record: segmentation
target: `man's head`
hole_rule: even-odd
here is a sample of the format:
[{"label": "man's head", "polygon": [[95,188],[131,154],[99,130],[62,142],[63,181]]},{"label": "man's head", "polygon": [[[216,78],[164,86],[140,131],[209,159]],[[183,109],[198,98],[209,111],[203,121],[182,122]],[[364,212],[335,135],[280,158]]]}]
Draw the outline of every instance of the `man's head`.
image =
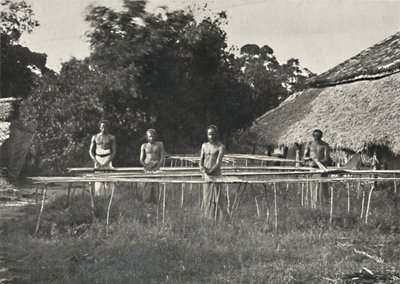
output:
[{"label": "man's head", "polygon": [[146,137],[148,141],[148,142],[153,143],[156,141],[157,133],[155,129],[148,129],[146,132]]},{"label": "man's head", "polygon": [[99,127],[102,134],[107,134],[108,132],[108,121],[104,120],[101,120],[99,123]]},{"label": "man's head", "polygon": [[208,141],[211,142],[216,142],[218,140],[219,134],[218,128],[214,125],[211,125],[207,127],[207,133]]},{"label": "man's head", "polygon": [[323,136],[323,132],[319,129],[315,129],[317,130],[314,130],[312,134],[314,139],[314,141],[319,141],[321,140]]}]

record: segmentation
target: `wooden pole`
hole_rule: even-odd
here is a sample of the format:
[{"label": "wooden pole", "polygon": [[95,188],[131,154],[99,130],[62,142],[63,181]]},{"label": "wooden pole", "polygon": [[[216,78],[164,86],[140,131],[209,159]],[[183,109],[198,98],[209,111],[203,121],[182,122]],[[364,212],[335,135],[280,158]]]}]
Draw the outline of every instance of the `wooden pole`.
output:
[{"label": "wooden pole", "polygon": [[184,199],[184,184],[181,184],[181,200],[180,207],[182,208],[183,207]]},{"label": "wooden pole", "polygon": [[162,189],[162,185],[161,187],[159,183],[158,185],[158,199],[156,211],[157,224],[158,224],[159,216],[159,209],[161,201]]},{"label": "wooden pole", "polygon": [[369,193],[368,197],[366,210],[365,215],[365,222],[367,225],[368,221],[368,218],[369,214],[370,204],[371,200],[372,192],[375,186],[376,185],[372,184]]},{"label": "wooden pole", "polygon": [[36,234],[38,231],[40,224],[42,214],[44,207],[45,200],[46,196],[47,188],[47,184],[44,184],[42,187],[42,197],[40,207],[40,209],[37,222],[36,227],[34,234]]},{"label": "wooden pole", "polygon": [[109,231],[109,216],[112,202],[114,193],[115,184],[114,183],[111,190],[111,194],[108,207],[107,211],[106,222],[106,235],[108,235]]},{"label": "wooden pole", "polygon": [[70,195],[71,191],[72,183],[68,183],[67,197],[67,201],[66,203],[67,207],[69,207],[70,201]]},{"label": "wooden pole", "polygon": [[300,151],[298,148],[296,151],[296,160],[295,167],[299,167],[300,165]]},{"label": "wooden pole", "polygon": [[89,191],[91,206],[91,211],[93,219],[95,219],[95,209],[94,202],[94,198],[93,194],[94,196],[95,187],[94,183],[91,183]]},{"label": "wooden pole", "polygon": [[308,197],[309,187],[309,183],[307,180],[306,184],[305,199],[305,206],[307,210],[308,208],[308,204],[309,206],[308,201]]},{"label": "wooden pole", "polygon": [[35,202],[37,210],[38,212],[39,210],[39,205],[38,194],[38,190],[39,184],[36,185],[35,196]]},{"label": "wooden pole", "polygon": [[230,216],[230,192],[229,187],[226,183],[225,187],[226,191],[227,203],[227,212]]},{"label": "wooden pole", "polygon": [[162,216],[162,222],[164,225],[165,221],[165,216],[166,200],[166,184],[164,183],[162,184],[163,192],[163,201]]},{"label": "wooden pole", "polygon": [[360,217],[362,220],[364,212],[364,210],[365,196],[365,192],[366,191],[362,190],[362,194],[361,209]]},{"label": "wooden pole", "polygon": [[274,228],[276,233],[278,226],[278,222],[277,213],[278,215],[277,208],[277,200],[276,187],[276,183],[273,183],[274,193],[274,215],[275,221]]},{"label": "wooden pole", "polygon": [[330,215],[329,222],[332,223],[333,213],[333,186],[331,186],[330,189]]},{"label": "wooden pole", "polygon": [[302,183],[301,186],[301,206],[304,207],[304,183]]},{"label": "wooden pole", "polygon": [[215,184],[214,189],[215,197],[214,202],[215,200],[215,208],[214,217],[215,221],[217,221],[218,213],[219,198],[220,196],[221,191],[220,184]]},{"label": "wooden pole", "polygon": [[255,198],[255,202],[256,208],[257,216],[259,219],[260,213],[260,211],[257,199],[256,195]]},{"label": "wooden pole", "polygon": [[347,190],[347,212],[350,212],[350,184],[348,183],[346,184]]}]

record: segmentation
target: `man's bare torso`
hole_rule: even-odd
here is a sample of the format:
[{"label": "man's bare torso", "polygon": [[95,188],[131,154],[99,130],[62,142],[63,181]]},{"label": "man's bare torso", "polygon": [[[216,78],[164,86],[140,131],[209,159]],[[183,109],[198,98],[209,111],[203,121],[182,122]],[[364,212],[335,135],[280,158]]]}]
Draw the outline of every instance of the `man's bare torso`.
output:
[{"label": "man's bare torso", "polygon": [[328,157],[325,157],[325,154],[328,149],[329,151],[329,146],[326,142],[322,141],[318,142],[314,141],[311,141],[309,145],[310,152],[309,153],[310,158],[319,160],[324,160]]},{"label": "man's bare torso", "polygon": [[97,133],[94,138],[96,146],[96,154],[102,155],[103,153],[104,155],[104,151],[109,152],[111,151],[113,142],[115,138],[114,136],[110,134],[107,134]]},{"label": "man's bare torso", "polygon": [[[223,146],[220,142],[213,144],[215,143],[213,143],[208,142],[203,144],[204,162],[204,168],[210,170],[216,163],[220,152],[223,151]],[[221,174],[221,170],[219,167],[214,173],[214,175],[219,175]]]},{"label": "man's bare torso", "polygon": [[162,143],[160,142],[156,142],[152,144],[151,143],[147,143],[143,144],[143,146],[145,153],[145,158],[144,162],[147,164],[149,164],[153,162],[158,162],[162,159],[161,154]]}]

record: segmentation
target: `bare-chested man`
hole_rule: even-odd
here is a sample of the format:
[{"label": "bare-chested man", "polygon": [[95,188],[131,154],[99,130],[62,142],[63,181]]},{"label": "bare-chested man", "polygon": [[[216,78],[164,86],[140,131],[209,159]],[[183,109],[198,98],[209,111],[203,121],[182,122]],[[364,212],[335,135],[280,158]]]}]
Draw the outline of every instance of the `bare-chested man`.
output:
[{"label": "bare-chested man", "polygon": [[[99,125],[100,132],[92,137],[89,152],[90,156],[94,162],[94,169],[113,169],[112,162],[116,154],[116,140],[114,136],[108,133],[108,121],[102,120]],[[99,195],[102,187],[104,187],[104,190],[107,191],[115,184],[111,183],[103,183],[95,182],[95,195]]]},{"label": "bare-chested man", "polygon": [[156,131],[153,129],[149,129],[146,133],[147,143],[142,144],[141,149],[140,158],[140,162],[146,171],[157,171],[163,165],[164,159],[164,146],[162,142],[156,141],[157,135]]},{"label": "bare-chested man", "polygon": [[[146,133],[147,143],[142,144],[141,148],[140,157],[140,162],[144,168],[145,172],[151,172],[158,171],[164,162],[164,146],[162,142],[156,141],[157,135],[156,131],[153,129],[148,129]],[[151,183],[145,186],[142,196],[142,200],[145,202],[156,202],[156,187],[159,187],[155,184]]]},{"label": "bare-chested man", "polygon": [[208,142],[202,144],[200,159],[200,170],[203,174],[204,178],[207,182],[203,187],[203,196],[202,207],[204,215],[208,218],[218,218],[220,221],[224,216],[224,207],[223,209],[224,196],[221,185],[216,183],[211,182],[213,177],[217,177],[221,175],[222,160],[226,150],[224,145],[219,140],[219,133],[217,127],[213,125],[207,126],[207,132]]},{"label": "bare-chested man", "polygon": [[314,140],[308,143],[306,146],[304,154],[304,159],[310,166],[314,167],[318,167],[317,161],[318,163],[319,161],[322,165],[326,166],[331,162],[330,151],[328,143],[327,143],[322,140],[323,133],[321,130],[317,129],[315,130],[314,130],[312,135],[313,135]]},{"label": "bare-chested man", "polygon": [[[324,166],[328,166],[331,162],[329,144],[322,140],[323,134],[321,130],[317,129],[313,131],[313,136],[314,140],[308,143],[306,146],[304,154],[304,160],[309,166],[318,168],[318,162]],[[327,205],[329,198],[329,188],[328,183],[322,183],[321,194],[322,204]],[[326,176],[323,173],[321,176],[322,177]]]}]

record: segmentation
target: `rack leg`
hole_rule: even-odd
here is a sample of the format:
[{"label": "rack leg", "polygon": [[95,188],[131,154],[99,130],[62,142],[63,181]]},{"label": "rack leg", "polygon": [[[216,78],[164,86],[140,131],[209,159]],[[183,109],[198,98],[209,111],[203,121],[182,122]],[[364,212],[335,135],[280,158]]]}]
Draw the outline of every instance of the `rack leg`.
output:
[{"label": "rack leg", "polygon": [[34,233],[35,235],[38,231],[40,225],[41,217],[43,212],[46,195],[47,189],[47,184],[46,184],[42,186],[42,197],[40,207],[40,209],[37,222],[36,228]]},{"label": "rack leg", "polygon": [[114,192],[114,190],[115,186],[113,185],[111,190],[111,194],[108,206],[106,220],[106,235],[108,235],[109,231],[109,218],[111,206],[113,198]]},{"label": "rack leg", "polygon": [[278,220],[277,203],[277,196],[276,183],[273,183],[274,193],[274,215],[275,221],[274,226],[275,232],[277,232],[278,224]]},{"label": "rack leg", "polygon": [[371,189],[370,189],[368,197],[366,210],[365,215],[365,222],[367,225],[368,221],[368,217],[369,213],[370,205],[371,200],[372,192],[374,189],[375,185],[371,185]]}]

